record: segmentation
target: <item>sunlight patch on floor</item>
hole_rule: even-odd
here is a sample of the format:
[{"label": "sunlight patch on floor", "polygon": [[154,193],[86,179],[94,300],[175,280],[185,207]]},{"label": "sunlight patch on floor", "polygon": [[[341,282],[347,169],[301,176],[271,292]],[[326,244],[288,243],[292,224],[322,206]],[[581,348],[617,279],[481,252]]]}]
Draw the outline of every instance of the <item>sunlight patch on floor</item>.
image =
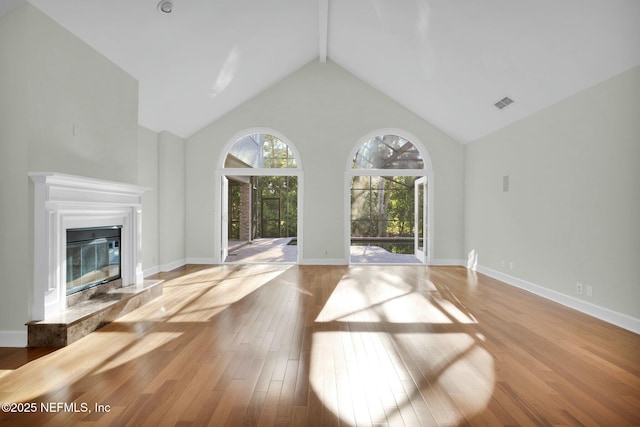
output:
[{"label": "sunlight patch on floor", "polygon": [[120,318],[118,322],[139,322],[147,320],[166,322],[203,322],[202,311],[209,315],[204,319],[210,319],[234,303],[239,301],[266,284],[271,282],[292,267],[288,265],[253,265],[251,266],[229,266],[204,269],[187,275],[177,281],[171,281],[170,285],[165,287],[165,293],[171,295],[183,293],[184,297],[180,303],[172,306],[161,305],[154,308],[154,302],[149,303],[147,310],[138,310]]},{"label": "sunlight patch on floor", "polygon": [[351,270],[340,281],[317,317],[315,322],[340,325],[331,330],[314,333],[311,352],[310,383],[315,392],[330,411],[343,422],[349,425],[388,424],[412,425],[411,417],[426,425],[455,425],[483,410],[491,398],[495,381],[494,360],[484,348],[482,336],[473,330],[476,319],[445,285],[436,286],[433,282],[426,280],[411,286],[392,272],[373,270]]},{"label": "sunlight patch on floor", "polygon": [[[136,339],[129,333],[120,333],[116,332],[102,335],[96,332],[77,342],[91,343],[90,346],[71,345],[29,362],[29,370],[21,370],[13,371],[3,377],[2,393],[10,393],[12,402],[26,402],[33,401],[35,397],[56,391],[62,391],[70,384],[98,370],[109,358],[117,356],[128,344],[124,344]],[[69,369],[57,369],[59,363],[74,367],[70,374]],[[122,335],[117,338],[118,345],[112,345],[114,336],[118,334]],[[23,372],[28,372],[28,378],[23,378]],[[96,348],[101,350],[96,352]]]},{"label": "sunlight patch on floor", "polygon": [[[482,411],[491,398],[495,379],[493,358],[467,334],[410,334],[411,338],[400,336],[390,336],[376,332],[363,332],[333,331],[315,333],[313,337],[310,371],[310,384],[314,391],[329,410],[343,422],[349,425],[391,424],[412,425],[402,418],[403,411],[419,412],[414,402],[424,400],[428,405],[428,412],[416,415],[440,425],[454,425]],[[380,348],[387,346],[397,347],[396,355],[388,358]],[[405,366],[420,366],[419,370],[408,370]]]},{"label": "sunlight patch on floor", "polygon": [[[382,274],[374,280],[369,281],[349,275],[342,279],[317,317],[316,322],[347,321],[356,321],[365,311],[369,319],[382,320],[391,323],[414,323],[447,324],[454,322],[469,324],[476,322],[474,317],[469,313],[464,311],[464,307],[456,300],[452,301],[441,296],[433,283],[429,282],[418,290],[408,284],[392,274]],[[429,293],[429,299],[423,294]]]}]

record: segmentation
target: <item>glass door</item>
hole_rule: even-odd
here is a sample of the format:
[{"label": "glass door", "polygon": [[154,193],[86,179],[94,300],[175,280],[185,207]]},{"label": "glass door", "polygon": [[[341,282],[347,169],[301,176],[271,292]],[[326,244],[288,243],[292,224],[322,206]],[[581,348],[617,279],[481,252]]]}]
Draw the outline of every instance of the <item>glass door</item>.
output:
[{"label": "glass door", "polygon": [[415,241],[415,255],[421,262],[426,263],[427,261],[428,249],[428,237],[427,232],[428,228],[427,219],[427,207],[428,191],[427,178],[423,177],[416,180],[414,189],[415,193],[414,203],[415,219],[415,227],[414,231]]},{"label": "glass door", "polygon": [[270,238],[277,238],[281,237],[281,202],[279,197],[263,197],[261,201],[261,237]]},{"label": "glass door", "polygon": [[228,255],[228,250],[229,246],[228,241],[229,207],[228,203],[229,195],[229,185],[227,176],[222,176],[221,179],[221,262],[225,262]]}]

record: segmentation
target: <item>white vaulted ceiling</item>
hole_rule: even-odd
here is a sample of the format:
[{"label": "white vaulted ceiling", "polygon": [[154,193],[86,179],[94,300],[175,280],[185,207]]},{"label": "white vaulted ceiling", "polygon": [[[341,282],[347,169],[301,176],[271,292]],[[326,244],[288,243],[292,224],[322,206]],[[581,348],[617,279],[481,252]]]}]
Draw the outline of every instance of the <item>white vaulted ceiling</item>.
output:
[{"label": "white vaulted ceiling", "polygon": [[[172,14],[159,13],[156,0],[30,0],[31,3],[139,80],[139,124],[157,131],[167,130],[185,138],[314,59],[325,56],[464,144],[635,66],[640,65],[640,1],[632,0],[175,0]],[[507,95],[516,102],[500,111],[493,104]],[[14,5],[17,0],[0,0],[4,5]]]}]

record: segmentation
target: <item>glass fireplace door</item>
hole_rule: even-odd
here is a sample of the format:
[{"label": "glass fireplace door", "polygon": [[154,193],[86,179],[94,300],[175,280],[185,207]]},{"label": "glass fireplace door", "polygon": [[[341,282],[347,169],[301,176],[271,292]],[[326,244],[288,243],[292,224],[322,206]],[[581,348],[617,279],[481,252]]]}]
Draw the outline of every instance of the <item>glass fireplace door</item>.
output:
[{"label": "glass fireplace door", "polygon": [[96,285],[120,278],[120,227],[109,228],[94,229],[76,229],[67,231],[67,270],[66,291],[67,295],[72,294]]}]

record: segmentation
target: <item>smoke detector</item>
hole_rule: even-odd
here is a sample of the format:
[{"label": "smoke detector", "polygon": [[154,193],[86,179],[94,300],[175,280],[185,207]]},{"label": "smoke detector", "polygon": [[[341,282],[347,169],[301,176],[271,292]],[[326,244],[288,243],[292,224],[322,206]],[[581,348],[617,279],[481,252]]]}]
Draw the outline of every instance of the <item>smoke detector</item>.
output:
[{"label": "smoke detector", "polygon": [[173,2],[170,0],[162,0],[158,3],[157,7],[159,11],[163,13],[168,14],[172,13],[173,7]]}]

